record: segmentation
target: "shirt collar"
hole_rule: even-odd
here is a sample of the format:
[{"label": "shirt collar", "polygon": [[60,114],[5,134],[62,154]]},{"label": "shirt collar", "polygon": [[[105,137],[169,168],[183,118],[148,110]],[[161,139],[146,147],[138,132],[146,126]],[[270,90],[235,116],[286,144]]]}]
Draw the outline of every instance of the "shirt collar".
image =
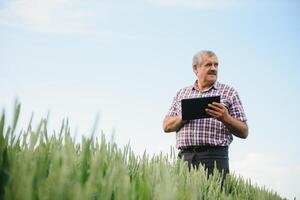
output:
[{"label": "shirt collar", "polygon": [[[217,81],[215,81],[213,85],[208,89],[203,92],[209,91],[212,87],[214,89],[218,89],[220,85],[221,84]],[[196,80],[192,89],[195,90],[199,91],[198,84],[198,80]]]}]

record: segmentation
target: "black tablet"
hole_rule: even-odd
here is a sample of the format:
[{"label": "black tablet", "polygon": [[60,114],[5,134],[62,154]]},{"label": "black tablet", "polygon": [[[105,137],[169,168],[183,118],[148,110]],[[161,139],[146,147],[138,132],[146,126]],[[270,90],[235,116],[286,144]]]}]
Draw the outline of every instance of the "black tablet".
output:
[{"label": "black tablet", "polygon": [[214,102],[216,102],[220,103],[220,96],[214,96],[210,97],[194,98],[187,99],[183,99],[181,100],[182,112],[182,119],[185,120],[189,120],[205,118],[209,118],[212,117],[208,114],[207,114],[205,110],[208,106],[208,104],[210,104]]}]

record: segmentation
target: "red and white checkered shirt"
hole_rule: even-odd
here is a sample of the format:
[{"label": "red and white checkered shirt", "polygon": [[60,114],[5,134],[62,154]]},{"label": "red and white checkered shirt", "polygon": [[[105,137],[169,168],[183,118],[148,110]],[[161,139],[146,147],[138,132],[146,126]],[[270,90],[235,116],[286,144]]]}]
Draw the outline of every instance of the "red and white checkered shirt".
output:
[{"label": "red and white checkered shirt", "polygon": [[[201,119],[191,120],[176,132],[176,147],[195,146],[207,145],[220,146],[229,146],[233,139],[232,133],[227,129],[223,123],[213,118],[205,118]],[[167,116],[176,116],[181,115],[181,99],[204,97],[216,96],[221,95],[221,104],[226,106],[231,116],[241,121],[245,122],[247,121],[246,116],[237,92],[235,91],[233,87],[220,83],[216,81],[212,87],[205,91],[200,92],[196,81],[194,85],[190,86],[184,88],[179,90],[173,100],[173,102]]]}]

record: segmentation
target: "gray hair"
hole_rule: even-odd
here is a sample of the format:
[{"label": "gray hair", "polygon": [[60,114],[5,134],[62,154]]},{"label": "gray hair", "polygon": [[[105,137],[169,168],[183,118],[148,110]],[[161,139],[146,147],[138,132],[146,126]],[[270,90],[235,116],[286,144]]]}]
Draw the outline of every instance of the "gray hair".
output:
[{"label": "gray hair", "polygon": [[193,56],[192,66],[193,64],[193,66],[195,65],[202,64],[202,57],[203,55],[207,55],[209,57],[213,57],[213,56],[217,57],[215,53],[213,51],[207,50],[203,50],[198,52]]}]

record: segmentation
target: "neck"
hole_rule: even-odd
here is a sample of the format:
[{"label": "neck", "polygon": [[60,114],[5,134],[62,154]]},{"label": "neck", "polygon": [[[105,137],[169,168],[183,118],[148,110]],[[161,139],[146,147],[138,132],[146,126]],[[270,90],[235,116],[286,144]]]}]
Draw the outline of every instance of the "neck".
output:
[{"label": "neck", "polygon": [[202,82],[198,80],[197,82],[199,83],[197,84],[200,91],[204,91],[208,89],[213,86],[214,82]]}]

